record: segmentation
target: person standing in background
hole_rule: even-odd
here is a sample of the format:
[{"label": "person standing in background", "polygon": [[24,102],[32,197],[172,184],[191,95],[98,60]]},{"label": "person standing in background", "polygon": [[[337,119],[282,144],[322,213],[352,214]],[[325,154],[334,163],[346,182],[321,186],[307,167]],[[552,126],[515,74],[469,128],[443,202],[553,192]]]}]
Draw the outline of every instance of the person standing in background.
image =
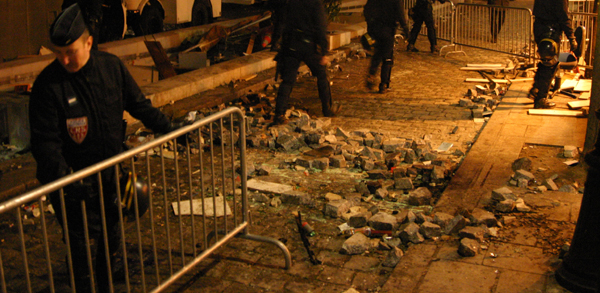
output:
[{"label": "person standing in background", "polygon": [[390,86],[390,80],[393,63],[393,55],[396,30],[399,23],[402,28],[404,35],[408,35],[409,32],[402,0],[368,0],[364,7],[364,14],[367,25],[368,34],[375,40],[374,47],[374,53],[371,60],[367,78],[366,85],[369,90],[374,90],[376,83],[376,72],[381,64],[379,89],[379,93],[385,93]]},{"label": "person standing in background", "polygon": [[[493,43],[497,43],[497,38],[505,21],[506,14],[506,10],[502,8],[490,7],[490,18],[491,42]],[[509,7],[509,0],[488,0],[487,3],[492,6],[498,6]]]},{"label": "person standing in background", "polygon": [[410,34],[408,41],[407,51],[412,52],[418,52],[419,50],[414,46],[415,44],[423,23],[425,23],[427,30],[427,35],[430,45],[430,49],[431,53],[439,53],[439,48],[437,45],[437,39],[435,26],[435,22],[433,16],[433,2],[438,1],[443,4],[446,0],[417,0],[415,5],[412,9],[411,7],[412,13],[409,14],[412,18],[414,22]]}]

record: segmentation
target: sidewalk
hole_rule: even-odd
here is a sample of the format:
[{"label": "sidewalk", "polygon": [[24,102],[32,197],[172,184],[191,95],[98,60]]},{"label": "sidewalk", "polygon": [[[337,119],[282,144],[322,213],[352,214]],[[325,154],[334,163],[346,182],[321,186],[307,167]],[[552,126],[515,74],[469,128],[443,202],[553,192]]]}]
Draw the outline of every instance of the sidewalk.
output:
[{"label": "sidewalk", "polygon": [[[557,254],[541,235],[555,234],[570,240],[569,232],[574,229],[582,194],[565,193],[554,191],[541,194],[523,192],[522,196],[534,209],[533,213],[516,215],[518,225],[512,224],[500,230],[499,236],[487,242],[487,248],[474,257],[462,257],[457,254],[458,238],[448,237],[409,246],[396,268],[385,268],[380,265],[387,254],[377,249],[361,255],[343,255],[338,252],[345,239],[336,234],[340,219],[323,219],[320,207],[285,205],[273,208],[254,203],[251,208],[252,218],[251,233],[287,240],[286,244],[292,254],[293,264],[290,270],[283,270],[283,258],[269,245],[238,239],[232,241],[198,266],[194,274],[187,275],[174,289],[181,292],[343,292],[353,287],[360,292],[545,292],[568,292],[557,285],[552,274],[559,263]],[[468,63],[487,63],[504,62],[506,55],[464,47],[467,56],[450,55],[447,59],[426,52],[408,53],[400,45],[395,52],[395,63],[392,75],[392,91],[383,95],[365,90],[363,82],[369,59],[360,59],[340,64],[340,69],[332,73],[332,94],[335,101],[343,105],[341,116],[332,119],[332,124],[345,130],[370,129],[405,138],[429,136],[434,147],[448,141],[467,154],[433,211],[453,213],[458,208],[471,209],[485,205],[493,189],[505,186],[512,174],[511,164],[529,144],[555,146],[574,145],[582,148],[588,119],[553,116],[530,116],[526,111],[533,106],[526,96],[530,83],[514,83],[488,122],[484,124],[473,121],[470,110],[456,106],[467,90],[475,86],[464,82],[465,77],[478,77],[474,72],[463,72],[458,69]],[[320,116],[320,107],[314,78],[301,78],[295,86],[290,104]],[[305,250],[298,238],[290,213],[300,209],[319,234],[311,239],[316,256],[323,264],[314,266],[308,261]],[[323,189],[315,192],[353,192],[353,185],[340,186],[324,183]],[[270,152],[256,154],[252,149],[249,158],[264,162],[274,157]],[[416,47],[427,48],[426,38],[421,36]],[[561,108],[566,100],[557,99]],[[315,176],[304,180],[322,180]],[[457,125],[459,131],[451,133]]]}]

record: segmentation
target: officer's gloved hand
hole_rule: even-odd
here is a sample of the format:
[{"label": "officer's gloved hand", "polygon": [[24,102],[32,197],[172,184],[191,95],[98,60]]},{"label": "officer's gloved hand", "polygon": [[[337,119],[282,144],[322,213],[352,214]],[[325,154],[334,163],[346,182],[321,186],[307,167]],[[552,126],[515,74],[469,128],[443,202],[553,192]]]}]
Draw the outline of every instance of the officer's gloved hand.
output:
[{"label": "officer's gloved hand", "polygon": [[[180,136],[176,138],[176,142],[177,144],[185,147],[188,143],[189,142],[188,133],[185,134]],[[182,127],[188,125],[184,122],[171,122],[171,124],[169,132],[175,131],[176,130]]]},{"label": "officer's gloved hand", "polygon": [[65,200],[87,200],[96,197],[97,193],[91,180],[85,179],[82,181],[73,183],[73,184],[64,187]]},{"label": "officer's gloved hand", "polygon": [[576,51],[578,47],[578,43],[577,42],[574,38],[569,40],[570,47],[570,51],[574,52],[575,51]]}]

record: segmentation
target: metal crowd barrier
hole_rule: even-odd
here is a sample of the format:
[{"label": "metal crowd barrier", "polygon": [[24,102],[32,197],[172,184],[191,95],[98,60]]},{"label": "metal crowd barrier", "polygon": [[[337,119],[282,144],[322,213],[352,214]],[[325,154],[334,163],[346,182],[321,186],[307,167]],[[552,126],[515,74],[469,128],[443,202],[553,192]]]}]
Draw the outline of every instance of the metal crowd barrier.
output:
[{"label": "metal crowd barrier", "polygon": [[[581,26],[585,35],[584,40],[578,45],[582,46],[582,57],[584,62],[580,62],[580,66],[587,68],[593,68],[594,49],[596,42],[596,31],[597,14],[591,13],[576,12],[574,13],[569,13],[572,23],[574,29]],[[568,40],[563,34],[561,38],[561,52],[568,52],[570,48]]]},{"label": "metal crowd barrier", "polygon": [[[240,109],[233,107],[212,115],[111,158],[0,204],[0,234],[0,283],[2,292],[74,292],[74,277],[71,272],[73,258],[69,246],[62,241],[63,231],[55,217],[45,212],[50,206],[44,197],[53,192],[58,192],[64,212],[66,186],[90,176],[98,179],[100,203],[108,199],[103,193],[102,174],[112,168],[117,175],[125,167],[145,180],[150,193],[148,210],[141,218],[138,209],[127,219],[121,208],[117,208],[121,240],[118,260],[114,262],[108,257],[95,262],[105,262],[109,272],[109,292],[163,292],[179,280],[215,251],[236,237],[258,241],[277,246],[283,252],[286,268],[291,268],[291,255],[286,246],[278,240],[249,233],[249,216],[246,179],[245,118]],[[85,229],[88,264],[93,264],[92,252],[99,244],[89,240],[89,231]],[[166,149],[169,145],[177,147],[177,138],[184,135],[189,137],[179,151]],[[101,209],[103,239],[107,236],[105,209]],[[116,179],[117,203],[121,203],[121,183]],[[87,221],[85,206],[89,201],[81,201],[83,217]],[[138,207],[139,197],[137,189],[133,198],[134,205]],[[90,283],[96,282],[94,272],[90,272]],[[197,148],[191,148],[195,141],[199,144]],[[67,225],[63,233],[70,233]],[[104,248],[109,244],[104,240]]]},{"label": "metal crowd barrier", "polygon": [[[530,10],[525,8],[520,8],[496,6],[460,3],[456,5],[455,20],[455,32],[453,44],[465,46],[500,52],[512,55],[528,57],[530,60],[535,57],[535,45],[533,41],[533,29],[532,14]],[[499,31],[495,40],[492,34],[492,27],[499,24]]]}]

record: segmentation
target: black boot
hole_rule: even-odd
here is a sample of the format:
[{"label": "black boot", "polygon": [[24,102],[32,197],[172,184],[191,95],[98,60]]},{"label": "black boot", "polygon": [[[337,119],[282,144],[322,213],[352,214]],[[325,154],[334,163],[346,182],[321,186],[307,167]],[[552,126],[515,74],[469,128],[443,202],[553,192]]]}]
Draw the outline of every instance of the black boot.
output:
[{"label": "black boot", "polygon": [[534,109],[550,109],[555,107],[556,105],[556,103],[548,101],[548,99],[538,99],[534,101]]},{"label": "black boot", "polygon": [[390,85],[389,87],[389,83],[380,83],[379,86],[379,91],[377,91],[381,94],[383,94],[389,91]]}]

